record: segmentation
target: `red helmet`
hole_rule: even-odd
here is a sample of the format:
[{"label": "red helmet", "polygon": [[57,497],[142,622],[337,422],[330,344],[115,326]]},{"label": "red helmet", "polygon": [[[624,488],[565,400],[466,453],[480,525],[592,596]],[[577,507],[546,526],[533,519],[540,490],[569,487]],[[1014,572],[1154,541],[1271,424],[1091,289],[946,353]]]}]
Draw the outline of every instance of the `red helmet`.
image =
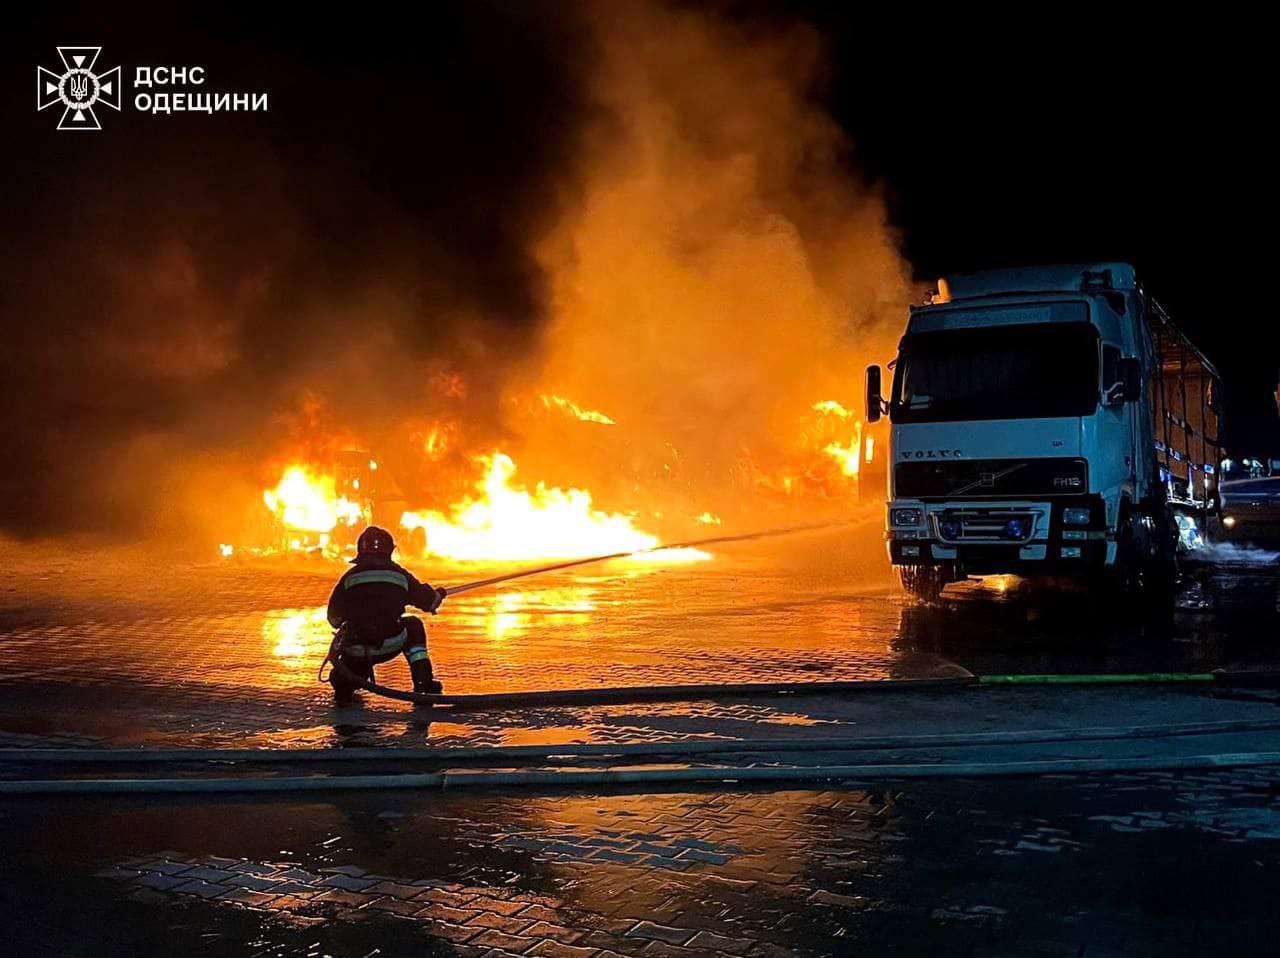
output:
[{"label": "red helmet", "polygon": [[357,541],[357,552],[359,557],[378,557],[389,558],[395,548],[395,542],[391,534],[384,529],[374,526],[368,526],[360,535]]}]

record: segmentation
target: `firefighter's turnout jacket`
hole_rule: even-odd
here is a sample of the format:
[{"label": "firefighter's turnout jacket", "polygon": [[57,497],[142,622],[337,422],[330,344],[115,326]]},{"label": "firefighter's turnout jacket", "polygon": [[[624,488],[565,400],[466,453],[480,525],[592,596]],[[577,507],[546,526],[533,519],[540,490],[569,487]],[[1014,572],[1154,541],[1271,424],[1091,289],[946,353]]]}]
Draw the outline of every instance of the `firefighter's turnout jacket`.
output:
[{"label": "firefighter's turnout jacket", "polygon": [[372,662],[388,659],[403,651],[412,664],[418,651],[414,646],[422,646],[421,657],[425,660],[425,631],[418,620],[404,616],[406,605],[412,605],[432,613],[441,604],[441,596],[437,591],[387,557],[360,557],[336,584],[328,602],[327,615],[330,624],[345,631],[344,651],[349,656],[366,658]]}]

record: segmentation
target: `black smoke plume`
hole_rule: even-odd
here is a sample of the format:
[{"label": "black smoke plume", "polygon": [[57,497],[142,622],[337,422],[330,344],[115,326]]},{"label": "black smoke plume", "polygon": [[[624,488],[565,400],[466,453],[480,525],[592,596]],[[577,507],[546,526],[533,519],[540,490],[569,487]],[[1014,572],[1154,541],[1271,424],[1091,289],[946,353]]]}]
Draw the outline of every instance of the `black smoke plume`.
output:
[{"label": "black smoke plume", "polygon": [[[427,6],[412,14],[254,6],[237,13],[209,6],[191,14],[111,7],[110,11],[62,8],[37,21],[19,22],[6,39],[0,189],[0,433],[6,441],[0,475],[0,533],[23,538],[71,532],[129,537],[184,528],[202,511],[209,513],[252,457],[289,429],[305,432],[309,414],[374,441],[409,411],[430,406],[432,371],[468,373],[471,422],[483,421],[506,364],[536,348],[547,282],[529,251],[575,193],[576,139],[593,112],[581,88],[593,52],[588,33],[570,4],[471,3]],[[52,112],[36,113],[28,101],[36,63],[55,65],[57,43],[102,44],[101,66],[174,65],[203,65],[207,91],[267,91],[268,113],[153,116],[103,110],[101,133],[59,133]]]}]

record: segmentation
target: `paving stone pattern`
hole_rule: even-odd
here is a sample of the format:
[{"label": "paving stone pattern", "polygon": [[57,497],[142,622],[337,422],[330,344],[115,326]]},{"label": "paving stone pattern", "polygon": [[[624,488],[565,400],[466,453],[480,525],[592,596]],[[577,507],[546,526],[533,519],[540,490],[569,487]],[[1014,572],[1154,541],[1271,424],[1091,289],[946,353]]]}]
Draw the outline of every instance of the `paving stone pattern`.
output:
[{"label": "paving stone pattern", "polygon": [[517,954],[571,958],[817,955],[900,949],[971,955],[1026,954],[1121,955],[1261,953],[1260,929],[1280,930],[1268,890],[1280,876],[1280,769],[1193,775],[1134,775],[1002,783],[962,783],[808,792],[467,798],[381,815],[399,861],[430,848],[420,872],[387,870],[387,852],[370,854],[354,846],[338,864],[323,849],[340,843],[335,835],[317,840],[305,864],[157,851],[120,858],[97,874],[122,885],[128,897],[161,905],[200,901],[325,923],[404,921],[466,958]]}]

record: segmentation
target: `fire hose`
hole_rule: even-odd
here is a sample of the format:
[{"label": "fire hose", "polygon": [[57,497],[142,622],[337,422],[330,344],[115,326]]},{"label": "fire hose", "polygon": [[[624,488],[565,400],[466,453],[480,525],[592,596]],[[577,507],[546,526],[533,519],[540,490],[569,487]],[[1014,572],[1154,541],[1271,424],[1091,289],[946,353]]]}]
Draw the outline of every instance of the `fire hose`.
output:
[{"label": "fire hose", "polygon": [[692,785],[757,785],[761,783],[858,783],[886,780],[963,778],[967,779],[1156,772],[1218,771],[1280,764],[1280,751],[1259,750],[1178,755],[1135,755],[995,761],[943,761],[800,765],[773,763],[742,765],[683,765],[672,767],[611,766],[596,768],[568,768],[560,767],[449,769],[428,772],[261,777],[256,775],[214,778],[161,778],[33,779],[0,781],[0,796],[115,794],[290,793],[364,790],[541,787],[557,790],[573,787],[686,787]]},{"label": "fire hose", "polygon": [[[407,692],[378,684],[347,670],[340,660],[341,632],[336,633],[319,672],[330,662],[348,684],[383,697],[412,704],[461,710],[513,707],[624,704],[714,699],[725,697],[771,697],[800,694],[830,694],[972,687],[1050,685],[1186,685],[1211,684],[1226,687],[1275,687],[1280,684],[1280,673],[1216,670],[1212,672],[1160,672],[1136,674],[1055,674],[975,675],[968,673],[943,678],[683,685],[540,690],[499,693],[453,695]],[[568,560],[479,580],[443,589],[444,595],[450,596],[501,583],[575,567],[669,549],[692,548],[789,535],[850,525],[854,519],[692,540],[642,549]]]},{"label": "fire hose", "polygon": [[[836,528],[852,524],[855,520],[841,520],[831,522],[815,523],[749,533],[711,537],[568,560],[491,577],[439,590],[447,597],[510,581],[586,565],[668,550],[685,549],[755,540]],[[317,673],[317,679],[323,682],[325,665],[331,665],[351,685],[385,697],[426,705],[449,704],[449,696],[404,692],[376,684],[346,669],[340,661],[343,634],[340,629],[335,635]]]}]

